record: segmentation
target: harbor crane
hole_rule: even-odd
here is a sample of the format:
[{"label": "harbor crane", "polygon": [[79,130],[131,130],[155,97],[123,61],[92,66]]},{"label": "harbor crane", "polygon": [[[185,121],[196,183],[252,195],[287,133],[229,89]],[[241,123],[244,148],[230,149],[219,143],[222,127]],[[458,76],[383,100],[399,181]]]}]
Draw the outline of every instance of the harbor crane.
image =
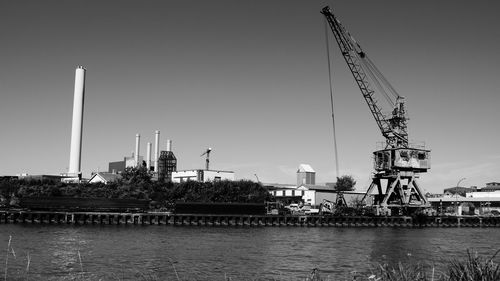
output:
[{"label": "harbor crane", "polygon": [[[364,200],[371,195],[373,189],[377,188],[377,193],[374,197],[373,205],[380,208],[391,208],[428,207],[428,202],[417,182],[420,173],[426,172],[430,167],[430,150],[410,145],[408,138],[407,116],[404,97],[400,96],[394,88],[377,68],[360,45],[335,16],[330,8],[326,6],[321,10],[333,34],[342,55],[385,140],[385,148],[373,152],[374,170],[371,183],[363,199]],[[384,113],[377,99],[381,94],[392,108],[389,114]]]},{"label": "harbor crane", "polygon": [[206,151],[201,154],[200,157],[206,155],[206,170],[209,170],[209,161],[210,163],[209,158],[211,150],[212,152],[212,147],[211,149],[210,147],[206,149]]}]

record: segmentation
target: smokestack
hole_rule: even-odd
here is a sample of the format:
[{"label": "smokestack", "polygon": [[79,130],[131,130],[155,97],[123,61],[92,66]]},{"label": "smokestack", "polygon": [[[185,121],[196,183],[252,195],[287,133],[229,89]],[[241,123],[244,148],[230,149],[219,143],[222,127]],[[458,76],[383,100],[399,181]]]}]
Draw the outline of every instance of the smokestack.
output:
[{"label": "smokestack", "polygon": [[171,152],[172,150],[172,141],[171,140],[167,140],[167,150],[165,151]]},{"label": "smokestack", "polygon": [[157,172],[158,172],[158,168],[159,150],[159,142],[160,132],[161,131],[157,130],[155,132],[155,147],[154,164],[154,171]]},{"label": "smokestack", "polygon": [[152,143],[148,142],[147,145],[147,151],[146,158],[147,156],[146,165],[148,171],[150,170],[151,162],[151,153]]},{"label": "smokestack", "polygon": [[74,101],[73,106],[72,129],[71,139],[70,160],[68,173],[73,174],[77,174],[81,172],[81,159],[82,139],[83,123],[84,103],[85,83],[85,79],[86,69],[81,66],[78,66],[75,71]]},{"label": "smokestack", "polygon": [[135,159],[136,167],[139,167],[140,166],[139,159],[139,154],[140,138],[140,134],[136,134],[136,142],[135,155]]}]

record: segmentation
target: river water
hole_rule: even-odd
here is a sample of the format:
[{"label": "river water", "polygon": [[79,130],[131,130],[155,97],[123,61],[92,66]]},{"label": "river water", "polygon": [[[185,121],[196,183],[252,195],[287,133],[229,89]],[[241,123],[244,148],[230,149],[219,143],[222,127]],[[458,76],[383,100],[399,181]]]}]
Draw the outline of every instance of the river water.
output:
[{"label": "river water", "polygon": [[500,247],[500,228],[423,228],[419,229],[397,228],[276,227],[245,228],[229,227],[196,227],[108,225],[99,226],[27,225],[0,225],[0,261],[5,268],[9,236],[11,236],[11,247],[7,263],[8,280],[201,280],[287,280],[303,280],[313,268],[319,268],[323,278],[333,280],[350,280],[354,272],[367,276],[379,262],[422,262],[434,266],[439,272],[450,259],[465,257],[467,248],[490,258]]}]

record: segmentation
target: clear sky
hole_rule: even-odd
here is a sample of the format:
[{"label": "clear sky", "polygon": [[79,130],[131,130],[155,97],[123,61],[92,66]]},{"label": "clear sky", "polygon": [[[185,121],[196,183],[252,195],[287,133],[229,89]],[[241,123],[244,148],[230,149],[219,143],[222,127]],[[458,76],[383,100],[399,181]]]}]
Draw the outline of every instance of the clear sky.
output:
[{"label": "clear sky", "polygon": [[[24,172],[32,174],[57,174],[68,171],[75,67],[80,64],[87,68],[82,165],[84,176],[89,176],[92,171],[107,170],[108,162],[121,160],[135,149],[135,133],[141,133],[141,154],[146,154],[146,142],[154,142],[154,130],[161,130],[161,149],[166,149],[166,138],[173,139],[173,150],[178,158],[178,169],[204,168],[204,158],[199,155],[208,147],[212,147],[211,169],[235,170],[237,178],[254,179],[256,173],[262,182],[295,183],[295,171],[301,163],[308,163],[317,171],[317,182],[334,182],[335,170],[323,15],[319,11],[326,5],[330,5],[338,17],[389,80],[407,100],[410,140],[423,141],[432,152],[432,169],[421,177],[421,186],[425,191],[436,192],[455,185],[460,178],[467,178],[461,184],[483,186],[486,182],[500,181],[500,128],[500,88],[498,67],[500,63],[500,1],[355,1],[351,0],[325,1],[152,1],[96,0],[74,1],[0,0],[0,169],[0,175],[13,175]],[[340,172],[356,177],[358,190],[366,190],[372,168],[372,152],[383,139],[336,46],[332,44],[334,92]]]}]

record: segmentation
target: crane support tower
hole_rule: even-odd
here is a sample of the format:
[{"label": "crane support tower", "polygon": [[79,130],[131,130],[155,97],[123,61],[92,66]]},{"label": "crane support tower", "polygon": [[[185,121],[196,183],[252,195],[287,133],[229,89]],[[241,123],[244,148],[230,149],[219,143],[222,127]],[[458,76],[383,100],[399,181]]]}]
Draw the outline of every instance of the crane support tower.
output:
[{"label": "crane support tower", "polygon": [[[373,152],[374,166],[375,171],[372,177],[372,181],[363,199],[371,195],[373,190],[376,189],[373,202],[375,206],[385,208],[428,207],[428,201],[417,183],[420,174],[430,169],[430,151],[422,147],[413,147],[408,143],[407,118],[404,97],[400,96],[388,81],[376,67],[355,39],[345,28],[335,16],[327,5],[320,12],[324,15],[338,45],[342,55],[374,118],[385,140],[385,149]],[[376,98],[380,95],[384,96],[391,107],[390,114],[384,114]]]}]

